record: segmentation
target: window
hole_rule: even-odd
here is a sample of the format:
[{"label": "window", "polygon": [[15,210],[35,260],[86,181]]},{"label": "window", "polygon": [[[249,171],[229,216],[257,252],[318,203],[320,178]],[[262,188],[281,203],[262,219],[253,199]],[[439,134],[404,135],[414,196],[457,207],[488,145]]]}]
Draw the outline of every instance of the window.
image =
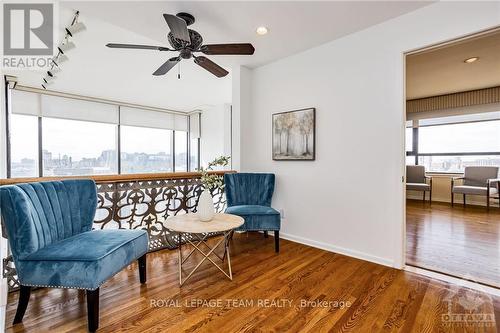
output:
[{"label": "window", "polygon": [[121,126],[121,173],[141,173],[170,172],[173,170],[172,165],[172,130],[130,126]]},{"label": "window", "polygon": [[39,172],[38,167],[38,117],[33,116],[13,114],[10,118],[11,169],[11,177],[37,177]]},{"label": "window", "polygon": [[419,128],[419,146],[418,150],[420,154],[433,153],[455,153],[459,152],[463,153],[484,152],[500,152],[500,120],[490,121],[466,123],[428,126]]},{"label": "window", "polygon": [[175,171],[187,171],[188,156],[187,155],[187,131],[175,131]]},{"label": "window", "polygon": [[[198,164],[198,144],[191,153],[188,141],[193,136],[190,131],[190,115],[178,114],[145,108],[137,108],[93,100],[74,99],[69,96],[56,96],[13,89],[10,93],[8,116],[9,155],[8,176],[13,177],[68,176],[79,175],[188,171],[192,159],[196,169]],[[196,137],[199,142],[199,130],[200,119],[197,113],[193,128],[198,131]]]},{"label": "window", "polygon": [[[407,164],[414,164],[416,156],[418,165],[424,165],[427,171],[434,172],[457,173],[463,172],[466,166],[500,166],[500,121],[496,115],[496,112],[485,114],[478,114],[436,118],[419,120],[416,139],[416,151],[407,148]],[[409,135],[407,131],[407,141]]]},{"label": "window", "polygon": [[458,173],[463,173],[465,166],[500,166],[500,155],[461,155],[456,156],[418,156],[418,165],[424,165],[428,171],[435,172]]},{"label": "window", "polygon": [[91,175],[100,174],[113,174],[117,173],[116,139],[116,125],[111,124],[52,118],[43,118],[42,123],[42,137],[43,148],[42,152],[43,160],[43,176]]}]

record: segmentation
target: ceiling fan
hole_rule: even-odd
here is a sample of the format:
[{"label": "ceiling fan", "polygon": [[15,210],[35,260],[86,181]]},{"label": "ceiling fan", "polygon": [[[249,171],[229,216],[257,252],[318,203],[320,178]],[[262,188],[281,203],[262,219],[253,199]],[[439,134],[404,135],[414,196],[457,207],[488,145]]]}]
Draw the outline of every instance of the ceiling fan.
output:
[{"label": "ceiling fan", "polygon": [[213,44],[203,45],[203,38],[197,31],[186,28],[195,22],[195,18],[191,14],[181,12],[176,15],[164,14],[163,15],[170,29],[167,37],[171,47],[144,45],[108,43],[106,46],[112,48],[137,49],[145,49],[163,51],[178,51],[179,55],[169,59],[154,72],[153,75],[164,75],[183,59],[188,59],[193,58],[196,64],[220,78],[227,75],[228,71],[218,65],[203,55],[198,56],[194,54],[200,52],[207,55],[252,55],[255,50],[251,43],[227,44]]}]

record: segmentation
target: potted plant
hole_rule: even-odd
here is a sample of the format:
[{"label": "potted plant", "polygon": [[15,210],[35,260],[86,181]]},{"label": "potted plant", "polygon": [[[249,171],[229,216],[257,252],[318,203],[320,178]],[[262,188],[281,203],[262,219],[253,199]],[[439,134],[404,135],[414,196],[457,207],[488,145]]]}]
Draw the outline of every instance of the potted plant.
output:
[{"label": "potted plant", "polygon": [[201,221],[207,222],[212,220],[215,214],[215,210],[212,196],[211,192],[216,189],[223,189],[224,185],[223,180],[223,176],[211,173],[210,175],[209,171],[213,171],[215,167],[223,167],[228,165],[230,158],[229,156],[221,156],[208,163],[206,168],[201,167],[198,171],[201,172],[201,183],[203,184],[204,188],[203,192],[200,195],[197,208],[198,216]]}]

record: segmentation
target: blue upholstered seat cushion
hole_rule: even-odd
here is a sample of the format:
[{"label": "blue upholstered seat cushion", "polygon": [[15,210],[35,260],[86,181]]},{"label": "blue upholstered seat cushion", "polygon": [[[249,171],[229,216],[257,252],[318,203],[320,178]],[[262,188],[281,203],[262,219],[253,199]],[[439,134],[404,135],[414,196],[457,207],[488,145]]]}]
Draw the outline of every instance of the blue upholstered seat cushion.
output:
[{"label": "blue upholstered seat cushion", "polygon": [[245,222],[238,230],[280,230],[280,213],[276,210],[271,207],[266,206],[254,205],[237,205],[235,206],[227,207],[226,213],[240,216],[244,218]]},{"label": "blue upholstered seat cushion", "polygon": [[17,267],[22,285],[48,286],[57,287],[87,289],[93,290],[99,287],[102,283],[125,267],[134,260],[146,253],[148,249],[148,239],[147,232],[143,230],[95,230],[81,233],[49,245],[18,261]]}]

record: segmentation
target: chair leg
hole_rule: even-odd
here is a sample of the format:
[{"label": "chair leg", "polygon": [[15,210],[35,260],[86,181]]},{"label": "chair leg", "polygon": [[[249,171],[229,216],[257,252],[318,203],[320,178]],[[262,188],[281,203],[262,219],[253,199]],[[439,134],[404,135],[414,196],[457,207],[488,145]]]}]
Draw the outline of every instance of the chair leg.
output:
[{"label": "chair leg", "polygon": [[274,231],[274,235],[275,247],[275,252],[278,253],[279,253],[279,231]]},{"label": "chair leg", "polygon": [[432,203],[432,186],[429,192],[429,199],[430,205]]},{"label": "chair leg", "polygon": [[147,277],[146,273],[147,267],[146,262],[147,264],[146,255],[145,253],[144,255],[139,258],[138,261],[139,273],[140,279],[140,283],[142,284],[146,283],[146,279]]},{"label": "chair leg", "polygon": [[[490,205],[490,199],[489,192],[489,188],[488,186],[487,189],[487,199],[486,197],[487,205],[487,211],[489,211]],[[489,186],[489,184],[487,185]]]},{"label": "chair leg", "polygon": [[97,331],[99,324],[99,288],[93,290],[86,290],[87,306],[88,326],[89,332],[93,332]]},{"label": "chair leg", "polygon": [[463,194],[463,205],[465,209],[466,206],[466,194]]},{"label": "chair leg", "polygon": [[14,325],[22,322],[25,313],[29,302],[31,291],[31,287],[29,286],[25,286],[21,285],[20,287],[20,291],[17,310],[15,316],[13,323]]},{"label": "chair leg", "polygon": [[268,238],[268,231],[264,231],[264,237],[267,238]]},{"label": "chair leg", "polygon": [[451,205],[453,208],[454,204],[454,194],[455,193],[451,192]]}]

